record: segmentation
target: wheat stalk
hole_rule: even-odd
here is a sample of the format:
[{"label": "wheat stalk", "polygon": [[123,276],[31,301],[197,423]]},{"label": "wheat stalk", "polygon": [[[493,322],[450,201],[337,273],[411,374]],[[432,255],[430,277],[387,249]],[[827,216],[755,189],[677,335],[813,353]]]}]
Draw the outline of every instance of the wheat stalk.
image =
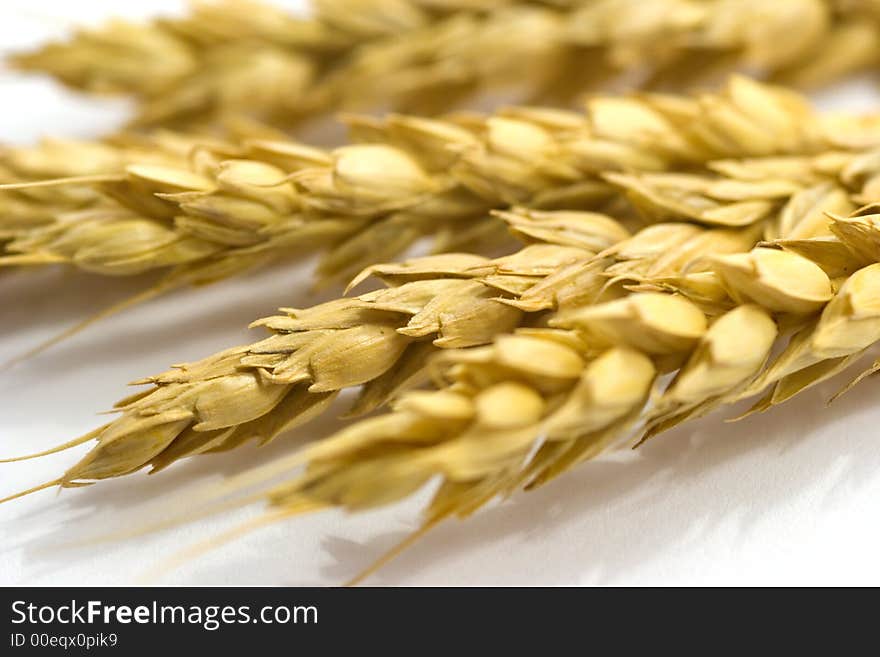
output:
[{"label": "wheat stalk", "polygon": [[269,5],[228,0],[196,3],[189,17],[138,24],[115,21],[103,28],[80,31],[67,43],[54,43],[11,60],[18,68],[49,72],[71,86],[95,92],[123,92],[140,97],[140,123],[201,123],[219,115],[246,112],[284,125],[326,111],[379,106],[435,114],[490,88],[518,82],[536,97],[568,100],[584,90],[606,87],[615,77],[630,85],[685,87],[720,71],[747,69],[787,84],[817,85],[875,64],[880,29],[876,7],[867,1],[781,0],[770,4],[759,0],[587,0],[562,3],[527,1],[323,0],[313,2],[313,18],[299,19]]}]

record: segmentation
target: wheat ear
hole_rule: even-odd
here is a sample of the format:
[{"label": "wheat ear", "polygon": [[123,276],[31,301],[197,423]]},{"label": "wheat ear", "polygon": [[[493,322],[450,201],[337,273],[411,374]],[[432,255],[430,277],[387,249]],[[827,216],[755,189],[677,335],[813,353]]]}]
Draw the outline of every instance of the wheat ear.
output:
[{"label": "wheat ear", "polygon": [[[476,249],[484,242],[498,243],[501,223],[489,218],[488,210],[523,202],[537,208],[573,207],[606,210],[624,195],[636,197],[624,178],[604,177],[603,171],[661,171],[673,166],[704,167],[715,158],[823,153],[859,153],[877,142],[877,120],[854,117],[816,117],[799,96],[736,76],[722,92],[683,98],[660,96],[594,98],[585,115],[538,108],[513,108],[487,118],[469,116],[440,121],[393,115],[383,122],[368,119],[352,120],[353,134],[361,142],[329,152],[286,141],[247,139],[237,148],[224,141],[193,145],[194,137],[179,137],[170,145],[173,158],[187,152],[186,168],[148,161],[124,166],[124,172],[102,175],[96,187],[104,201],[89,210],[67,216],[44,227],[20,233],[0,260],[0,266],[66,262],[93,272],[119,276],[157,268],[167,272],[156,288],[135,298],[142,300],[187,284],[210,282],[303,250],[326,250],[318,271],[323,278],[347,278],[369,264],[394,257],[424,235],[435,235],[437,251]],[[730,207],[729,215],[705,213],[701,221],[730,225],[754,221],[791,187],[753,184],[737,191],[697,181],[692,201],[716,206],[738,194],[745,202]],[[19,192],[54,188],[32,183],[3,188]],[[30,350],[37,353],[63,336]],[[674,208],[689,219],[694,211]],[[90,324],[92,317],[64,334]],[[69,181],[80,188],[82,177]]]},{"label": "wheat ear", "polygon": [[361,0],[337,4],[330,0],[314,3],[319,14],[313,19],[300,19],[270,4],[251,0],[193,0],[189,16],[177,19],[160,18],[145,24],[114,19],[103,28],[79,30],[68,43],[53,42],[31,53],[12,56],[11,64],[25,70],[49,72],[69,86],[97,93],[123,93],[135,95],[145,105],[141,122],[203,122],[205,114],[233,110],[251,103],[277,111],[296,112],[298,102],[306,112],[324,102],[327,92],[318,88],[317,79],[355,47],[423,24],[427,18],[409,3],[390,0]]},{"label": "wheat ear", "polygon": [[[348,278],[367,265],[394,257],[423,235],[438,235],[441,251],[463,247],[447,237],[463,229],[470,240],[499,226],[486,222],[487,211],[524,203],[539,209],[571,208],[603,210],[623,190],[635,198],[636,191],[627,176],[603,177],[603,172],[654,172],[676,167],[700,167],[717,159],[864,151],[879,140],[878,121],[813,115],[803,101],[790,93],[737,77],[720,93],[687,98],[656,96],[595,98],[589,104],[587,115],[532,108],[513,108],[488,118],[467,117],[438,121],[395,115],[384,121],[358,120],[352,125],[355,138],[362,142],[327,152],[290,142],[247,140],[236,157],[207,147],[193,150],[188,168],[135,163],[96,184],[98,192],[117,201],[88,215],[22,234],[6,248],[13,255],[67,262],[97,272],[116,275],[162,268],[180,282],[208,282],[304,248],[326,250],[318,272],[324,277]],[[763,203],[731,208],[732,217],[705,212],[699,220],[724,225],[750,222]],[[752,195],[773,196],[781,191],[754,184]],[[667,216],[691,219],[695,211],[676,207]]]},{"label": "wheat ear", "polygon": [[823,0],[780,0],[771,4],[757,0],[653,0],[648,4],[634,0],[577,1],[561,5],[523,0],[472,2],[417,0],[324,0],[312,2],[313,18],[298,19],[266,4],[230,1],[196,3],[189,17],[138,24],[115,21],[104,28],[80,31],[67,43],[54,43],[11,60],[19,68],[50,73],[69,85],[90,91],[137,95],[141,105],[140,124],[203,124],[216,117],[244,111],[275,123],[289,124],[326,111],[381,106],[425,113],[443,111],[489,89],[516,83],[535,97],[565,102],[586,90],[606,87],[629,71],[625,84],[683,89],[721,72],[747,69],[786,84],[818,85],[875,64],[880,20],[872,3]]},{"label": "wheat ear", "polygon": [[[643,424],[644,440],[681,422],[769,386],[787,398],[824,378],[880,339],[880,263],[856,269],[837,289],[821,267],[798,254],[759,246],[746,254],[719,257],[712,266],[733,301],[749,299],[710,322],[695,304],[679,296],[643,291],[594,306],[563,309],[548,320],[553,329],[525,330],[497,338],[490,346],[444,352],[436,364],[438,390],[412,392],[399,397],[390,413],[353,424],[336,435],[308,447],[284,465],[306,464],[305,472],[267,493],[269,504],[282,509],[288,504],[334,505],[354,510],[395,503],[437,477],[441,484],[426,511],[425,527],[451,516],[466,517],[497,496],[541,485],[581,462],[599,455]],[[768,364],[773,344],[788,326],[801,327],[782,354]],[[776,376],[767,376],[783,363],[799,378],[782,387]],[[659,383],[658,373],[679,370],[668,384]],[[747,259],[751,265],[731,272]],[[790,350],[801,356],[795,366]]]}]

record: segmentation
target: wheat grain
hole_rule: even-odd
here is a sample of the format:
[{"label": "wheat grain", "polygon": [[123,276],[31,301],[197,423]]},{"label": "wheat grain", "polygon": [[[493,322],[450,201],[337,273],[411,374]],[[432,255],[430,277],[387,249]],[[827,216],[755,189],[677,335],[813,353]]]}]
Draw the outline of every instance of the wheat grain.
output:
[{"label": "wheat grain", "polygon": [[880,282],[880,265],[872,264],[858,270],[847,279],[816,321],[810,323],[793,336],[786,348],[741,396],[750,395],[770,387],[770,392],[753,406],[750,412],[764,410],[827,378],[848,365],[865,350],[880,340],[880,317],[877,306],[877,293]]},{"label": "wheat grain", "polygon": [[331,110],[384,106],[422,113],[442,111],[490,88],[517,82],[535,97],[567,101],[582,91],[608,86],[615,77],[630,85],[688,87],[721,71],[747,69],[789,84],[816,85],[874,65],[880,28],[876,7],[869,2],[837,2],[817,0],[781,0],[770,4],[757,0],[658,0],[648,3],[631,0],[578,1],[559,6],[550,3],[509,0],[502,2],[435,2],[416,0],[315,1],[312,19],[298,19],[265,4],[229,1],[196,3],[190,16],[176,20],[164,19],[141,25],[116,21],[101,29],[82,31],[67,43],[56,43],[12,59],[19,68],[49,72],[71,86],[92,91],[136,94],[141,102],[140,123],[202,123],[214,116],[244,111],[281,124]]},{"label": "wheat grain", "polygon": [[824,270],[813,262],[797,254],[768,248],[756,248],[748,253],[717,257],[713,267],[732,298],[738,303],[757,302],[770,311],[780,313],[809,314],[822,309],[832,296],[832,284]]}]

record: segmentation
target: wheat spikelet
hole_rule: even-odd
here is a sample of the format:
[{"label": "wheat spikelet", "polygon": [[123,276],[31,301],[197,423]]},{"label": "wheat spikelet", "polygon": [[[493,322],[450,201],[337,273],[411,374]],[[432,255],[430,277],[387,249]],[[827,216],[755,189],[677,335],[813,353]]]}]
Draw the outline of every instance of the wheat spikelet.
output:
[{"label": "wheat spikelet", "polygon": [[[109,175],[123,171],[128,164],[138,163],[174,167],[186,167],[190,152],[199,145],[221,151],[234,149],[219,138],[204,134],[189,134],[157,129],[147,136],[125,132],[97,141],[48,138],[42,140],[36,146],[0,149],[0,180],[8,184],[25,184],[22,188],[0,192],[0,243],[26,236],[33,230],[69,220],[79,221],[95,209],[120,214],[113,201],[102,194],[93,184]],[[48,185],[32,184],[62,179],[70,183],[62,185]],[[33,258],[32,264],[39,264],[40,254],[22,254],[22,258]],[[52,262],[51,254],[45,254],[48,260]],[[244,137],[243,127],[238,136]]]},{"label": "wheat spikelet", "polygon": [[197,2],[188,18],[140,24],[114,22],[102,29],[82,31],[67,43],[56,43],[12,59],[19,68],[49,72],[73,87],[99,92],[120,92],[138,95],[141,103],[140,123],[201,123],[219,115],[246,111],[265,120],[288,124],[307,116],[334,110],[381,106],[434,114],[488,89],[516,82],[536,97],[566,101],[585,90],[606,86],[616,77],[631,85],[685,87],[720,71],[747,69],[788,84],[817,85],[875,64],[880,20],[871,2],[723,0],[657,0],[647,3],[631,0],[588,0],[560,3],[517,0],[470,2],[415,0],[314,1],[313,18],[299,19],[261,3]]},{"label": "wheat spikelet", "polygon": [[[98,143],[45,140],[36,147],[18,149],[8,148],[0,150],[0,178],[5,182],[13,183],[52,178],[62,178],[92,175],[117,168],[118,162],[115,151]],[[63,187],[36,188],[0,193],[0,242],[4,242],[30,229],[51,223],[60,214],[90,206],[100,197],[88,186],[80,187],[67,186]]]}]

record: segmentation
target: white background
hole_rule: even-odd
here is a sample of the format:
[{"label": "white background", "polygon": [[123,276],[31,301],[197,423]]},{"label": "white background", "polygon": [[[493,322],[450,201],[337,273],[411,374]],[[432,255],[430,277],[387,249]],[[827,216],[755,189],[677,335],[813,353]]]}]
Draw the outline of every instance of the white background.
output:
[{"label": "white background", "polygon": [[[879,584],[880,450],[876,441],[880,409],[874,402],[880,382],[869,380],[829,409],[823,404],[838,382],[825,385],[768,414],[727,425],[716,415],[665,436],[639,450],[592,463],[537,492],[521,494],[470,519],[443,525],[369,581],[374,584],[418,585],[737,584]],[[137,537],[99,541],[92,539],[186,513],[206,483],[288,454],[301,441],[333,430],[333,420],[319,420],[269,447],[190,460],[156,476],[141,474],[83,489],[49,491],[0,507],[0,584],[60,585],[153,583],[322,585],[343,583],[415,527],[425,495],[384,511],[350,516],[335,511],[269,526],[185,561],[174,570],[162,569],[176,553],[261,514],[262,506],[255,505]],[[12,455],[40,450],[85,432],[105,421],[95,415],[126,393],[125,382],[249,339],[244,328],[250,320],[273,312],[276,306],[303,306],[320,299],[307,293],[308,262],[197,290],[184,291],[113,318],[45,354],[0,375],[0,455]],[[90,313],[139,290],[147,280],[112,280],[60,269],[0,272],[0,360],[5,360]],[[126,117],[126,103],[89,100],[62,90],[47,80],[0,71],[0,142],[29,143],[43,134],[89,136],[112,130]],[[0,51],[30,47],[78,22],[96,23],[113,13],[134,16],[180,11],[182,3],[170,0],[146,2],[1,0]],[[81,448],[38,461],[0,465],[0,496],[57,476],[85,450]],[[865,109],[879,99],[865,80],[825,92],[815,100],[824,107]]]}]

